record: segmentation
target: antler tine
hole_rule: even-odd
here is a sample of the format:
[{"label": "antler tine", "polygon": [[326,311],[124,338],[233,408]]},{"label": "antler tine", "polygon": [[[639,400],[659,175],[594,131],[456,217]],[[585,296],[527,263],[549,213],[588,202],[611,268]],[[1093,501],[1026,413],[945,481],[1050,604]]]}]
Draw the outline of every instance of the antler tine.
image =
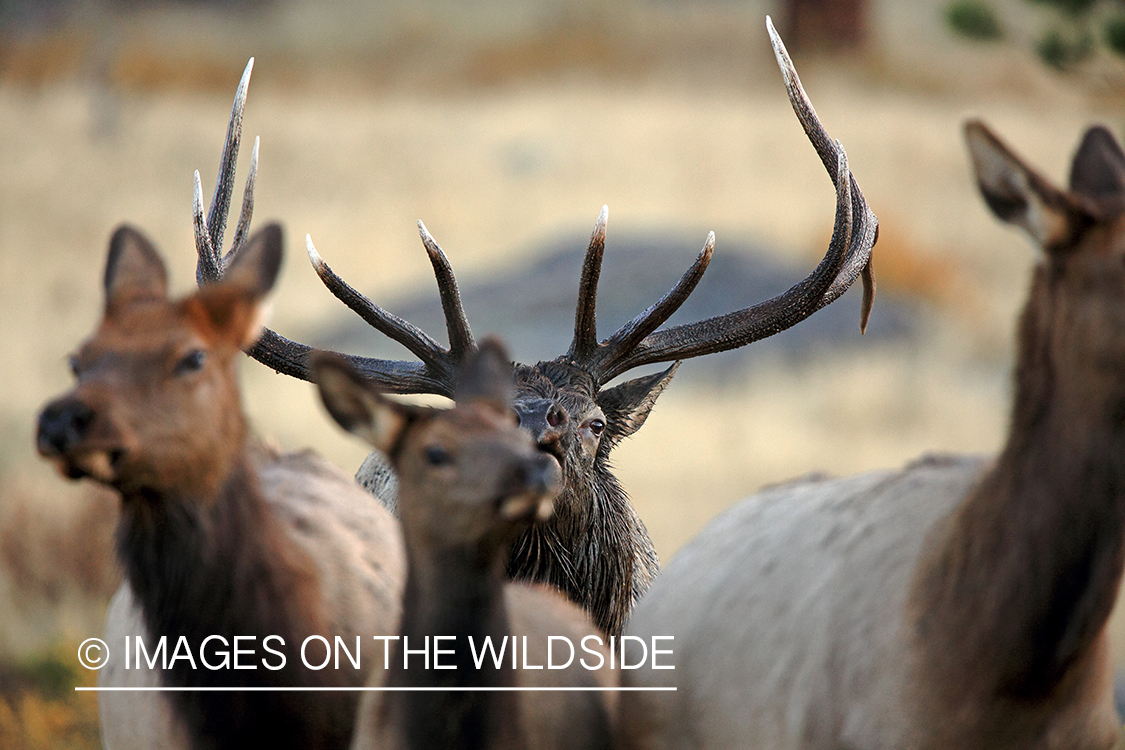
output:
[{"label": "antler tine", "polygon": [[198,257],[196,275],[198,285],[218,282],[222,277],[221,263],[212,243],[203,208],[203,200],[200,176],[197,169],[194,173],[193,223],[197,253]]},{"label": "antler tine", "polygon": [[207,219],[210,231],[211,244],[217,253],[221,253],[228,214],[233,191],[236,162],[241,139],[243,114],[249,81],[254,61],[252,56],[245,68],[236,92],[227,131],[226,139],[220,162],[215,190]]},{"label": "antler tine", "polygon": [[228,267],[247,239],[253,212],[254,202],[254,195],[260,143],[260,138],[256,137],[252,152],[250,165],[244,189],[242,205],[238,224],[231,244],[231,248],[223,259],[223,265],[224,269]]},{"label": "antler tine", "polygon": [[330,292],[372,327],[405,347],[421,360],[429,370],[447,376],[450,392],[456,381],[456,361],[433,338],[412,324],[384,310],[352,287],[335,273],[323,260],[312,243],[311,236],[306,235],[306,247],[309,259],[315,271]]},{"label": "antler tine", "polygon": [[476,349],[475,343],[462,303],[454,274],[447,258],[441,248],[430,234],[420,219],[417,227],[433,268],[446,321],[450,347],[449,352],[456,363],[460,363],[466,355]]},{"label": "antler tine", "polygon": [[715,243],[714,231],[709,233],[704,246],[694,263],[684,274],[674,287],[657,302],[632,320],[623,326],[603,343],[604,350],[609,356],[601,363],[601,367],[613,369],[615,355],[626,355],[634,350],[642,340],[664,323],[688,298],[704,275],[713,254]]},{"label": "antler tine", "polygon": [[[825,294],[823,305],[830,303],[844,293],[860,275],[863,280],[863,296],[860,327],[861,333],[865,331],[873,304],[876,285],[869,252],[877,240],[877,219],[868,207],[854,176],[849,173],[848,178],[855,206],[862,206],[863,217],[863,235],[849,256],[841,273]],[[793,110],[835,184],[837,179],[836,150],[830,137],[817,115],[807,95],[783,42],[772,23],[772,19],[767,15],[766,26]]]},{"label": "antler tine", "polygon": [[597,288],[604,252],[608,214],[608,205],[603,205],[590,240],[584,259],[581,274],[576,312],[574,337],[567,356],[578,361],[583,361],[592,356],[597,348],[596,319],[596,304]]}]

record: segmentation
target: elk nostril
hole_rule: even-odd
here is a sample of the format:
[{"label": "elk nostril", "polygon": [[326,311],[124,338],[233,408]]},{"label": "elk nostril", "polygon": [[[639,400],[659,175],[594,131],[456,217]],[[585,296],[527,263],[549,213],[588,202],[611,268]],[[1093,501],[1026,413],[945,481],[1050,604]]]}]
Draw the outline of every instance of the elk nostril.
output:
[{"label": "elk nostril", "polygon": [[565,422],[567,416],[565,411],[561,407],[555,406],[550,409],[547,414],[546,420],[549,426],[556,427]]},{"label": "elk nostril", "polygon": [[38,426],[37,445],[41,453],[48,454],[63,453],[82,442],[96,415],[86,404],[79,401],[66,401],[50,405],[41,413]]}]

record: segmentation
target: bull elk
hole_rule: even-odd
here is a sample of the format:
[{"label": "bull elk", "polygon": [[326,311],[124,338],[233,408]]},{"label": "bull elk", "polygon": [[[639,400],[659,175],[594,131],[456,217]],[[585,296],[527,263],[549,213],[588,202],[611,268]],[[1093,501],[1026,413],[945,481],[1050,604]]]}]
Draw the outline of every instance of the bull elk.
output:
[{"label": "bull elk", "polygon": [[[44,408],[38,422],[38,451],[72,479],[87,477],[115,489],[122,499],[116,550],[127,580],[112,603],[107,626],[111,663],[100,675],[102,686],[164,686],[186,690],[169,693],[105,693],[100,704],[103,738],[107,748],[346,748],[351,740],[358,699],[355,692],[203,692],[195,688],[359,687],[365,683],[368,667],[318,670],[303,668],[299,652],[306,637],[342,638],[353,652],[355,637],[396,631],[405,565],[398,524],[387,510],[344,474],[312,453],[280,455],[253,439],[241,406],[236,374],[238,357],[260,332],[261,301],[277,277],[282,251],[281,228],[271,223],[238,246],[225,280],[177,301],[168,299],[165,267],[153,246],[138,231],[124,226],[113,234],[104,276],[105,306],[101,324],[72,358],[76,387]],[[157,664],[159,653],[167,669],[138,669],[143,658]]]},{"label": "bull elk", "polygon": [[[487,339],[468,359],[457,386],[455,409],[434,409],[400,404],[386,399],[343,360],[333,355],[313,355],[312,371],[327,409],[341,425],[387,455],[399,478],[399,507],[408,561],[400,636],[389,650],[390,662],[384,685],[410,691],[366,694],[360,708],[354,749],[581,750],[609,747],[611,738],[612,695],[605,692],[506,692],[495,688],[617,687],[602,638],[583,610],[550,588],[506,581],[506,564],[511,544],[522,530],[549,517],[562,477],[557,459],[538,450],[534,438],[516,425],[511,409],[513,382],[508,356],[498,343]],[[566,668],[551,668],[550,638],[572,644]],[[441,670],[420,654],[436,635],[444,636]],[[587,671],[580,658],[590,665],[603,667]],[[555,667],[567,658],[556,653]]]},{"label": "bull elk", "polygon": [[[877,234],[877,221],[850,172],[842,145],[830,139],[808,100],[789,57],[767,17],[767,24],[792,107],[835,185],[837,197],[834,230],[825,257],[811,274],[777,297],[725,315],[658,330],[691,294],[707,267],[714,247],[713,232],[690,268],[664,297],[599,343],[596,328],[596,294],[606,235],[607,208],[599,214],[582,266],[573,339],[568,351],[551,361],[516,366],[516,393],[513,406],[522,424],[563,467],[563,489],[550,520],[525,530],[513,547],[507,573],[514,579],[551,584],[593,615],[595,623],[609,634],[619,634],[628,613],[660,568],[648,532],[608,465],[611,449],[640,428],[682,360],[741,347],[791,327],[842,295],[857,278],[865,280],[861,327],[865,327],[875,291],[869,256]],[[419,221],[421,239],[434,269],[450,341],[447,349],[417,327],[380,308],[340,278],[323,261],[308,237],[307,248],[312,265],[328,290],[375,329],[407,348],[420,361],[395,361],[347,355],[348,362],[386,393],[453,395],[457,370],[476,346],[451,267],[442,249]],[[199,280],[205,284],[222,278],[223,261],[215,249],[214,232],[226,222],[243,112],[236,102],[209,220],[204,219],[202,192],[196,179],[195,222]],[[276,371],[309,381],[311,348],[267,330],[247,353]],[[385,463],[373,453],[356,476],[364,485],[385,487]],[[672,362],[666,370],[608,387],[609,381],[639,366]],[[241,224],[249,220],[245,202]]]},{"label": "bull elk", "polygon": [[1022,228],[1042,251],[1019,326],[1014,399],[1007,441],[997,458],[932,456],[901,469],[836,480],[808,481],[763,491],[719,517],[677,555],[634,612],[630,633],[675,635],[676,672],[627,674],[632,685],[654,685],[673,678],[678,693],[623,695],[623,745],[632,748],[708,747],[809,748],[1109,749],[1120,727],[1112,703],[1112,670],[1105,627],[1121,581],[1125,535],[1125,153],[1104,127],[1088,129],[1072,162],[1068,191],[1057,188],[1021,160],[980,121],[965,125],[965,134],[983,199],[998,218]]}]

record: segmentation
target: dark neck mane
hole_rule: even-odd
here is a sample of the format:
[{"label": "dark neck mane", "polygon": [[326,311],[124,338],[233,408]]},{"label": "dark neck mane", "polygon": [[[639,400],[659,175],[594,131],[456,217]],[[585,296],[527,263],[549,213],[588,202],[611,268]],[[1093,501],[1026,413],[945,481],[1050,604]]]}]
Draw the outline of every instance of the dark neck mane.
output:
[{"label": "dark neck mane", "polygon": [[[919,571],[914,594],[919,638],[947,685],[970,685],[998,696],[1022,702],[1045,699],[1085,661],[1110,615],[1122,571],[1125,530],[1125,393],[1119,373],[1084,372],[1074,363],[1059,362],[1051,347],[1050,310],[1041,309],[1034,291],[1023,317],[1011,434],[995,467],[951,517]],[[1037,285],[1045,283],[1040,270]]]},{"label": "dark neck mane", "polygon": [[[309,671],[302,666],[299,649],[306,635],[324,635],[331,643],[333,634],[325,616],[313,561],[288,538],[260,493],[255,472],[244,457],[237,461],[214,498],[191,498],[145,491],[124,497],[122,519],[118,531],[118,554],[143,613],[148,632],[145,644],[150,654],[161,636],[167,636],[167,651],[170,658],[181,635],[186,637],[198,669],[182,658],[162,674],[165,684],[178,687],[309,686],[362,683],[352,669]],[[352,693],[203,693],[179,692],[172,695],[197,747],[246,747],[261,744],[273,747],[332,748],[348,746],[357,701]],[[254,670],[208,669],[199,661],[204,639],[221,635],[228,643],[212,640],[204,653],[212,665],[221,662],[220,649],[234,654],[234,636],[255,636],[253,641],[241,641],[241,648],[254,650],[239,663],[257,665]],[[285,667],[277,671],[263,668],[263,661],[276,665],[281,658],[266,651],[262,642],[271,634],[284,638],[284,648],[275,639],[266,645],[285,654]],[[321,661],[310,645],[310,663]]]},{"label": "dark neck mane", "polygon": [[508,566],[508,574],[513,580],[546,583],[560,590],[572,601],[587,611],[596,625],[608,635],[619,635],[637,597],[645,590],[658,570],[656,559],[644,559],[635,541],[648,535],[615,477],[601,466],[595,466],[595,479],[568,476],[564,493],[555,502],[555,513],[547,522],[530,527],[515,540]]}]

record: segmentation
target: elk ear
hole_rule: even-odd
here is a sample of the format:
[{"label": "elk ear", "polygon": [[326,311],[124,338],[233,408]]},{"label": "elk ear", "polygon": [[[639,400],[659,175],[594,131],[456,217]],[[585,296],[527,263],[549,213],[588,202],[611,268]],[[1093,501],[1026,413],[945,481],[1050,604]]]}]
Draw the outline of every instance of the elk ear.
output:
[{"label": "elk ear", "polygon": [[152,243],[137,230],[127,225],[122,225],[113,234],[110,243],[104,277],[104,285],[107,308],[134,298],[163,299],[167,298],[167,276],[164,264]]},{"label": "elk ear", "polygon": [[1117,198],[1125,194],[1125,153],[1110,131],[1102,126],[1094,126],[1087,130],[1072,163],[1070,178],[1070,190],[1095,199]]},{"label": "elk ear", "polygon": [[666,370],[647,376],[634,379],[600,392],[595,399],[606,416],[607,424],[605,436],[602,440],[602,445],[612,447],[633,434],[642,427],[660,395],[670,382],[680,364],[678,360]]},{"label": "elk ear", "polygon": [[255,233],[237,252],[224,276],[222,283],[202,288],[196,295],[213,329],[223,338],[233,341],[241,350],[250,347],[260,337],[269,316],[269,305],[262,299],[272,288],[279,274],[283,246],[281,225],[271,223]]},{"label": "elk ear", "polygon": [[373,447],[389,455],[410,421],[407,407],[385,398],[341,356],[332,352],[315,351],[311,359],[311,372],[325,407],[334,420],[345,430],[365,440]]},{"label": "elk ear", "polygon": [[231,264],[224,276],[224,282],[242,287],[250,291],[255,297],[265,297],[273,287],[279,274],[283,251],[283,231],[278,223],[270,223],[252,235],[233,257]]},{"label": "elk ear", "polygon": [[964,130],[966,140],[976,173],[978,184],[985,201],[994,214],[1001,220],[1021,227],[1045,251],[1068,243],[1083,218],[1083,211],[1070,196],[1055,187],[1018,157],[980,121],[973,120],[966,123]]},{"label": "elk ear", "polygon": [[514,381],[511,363],[505,348],[498,339],[488,338],[483,341],[477,350],[468,359],[463,367],[455,394],[455,402],[466,403],[472,401],[482,401],[505,413],[510,410],[514,392]]}]

